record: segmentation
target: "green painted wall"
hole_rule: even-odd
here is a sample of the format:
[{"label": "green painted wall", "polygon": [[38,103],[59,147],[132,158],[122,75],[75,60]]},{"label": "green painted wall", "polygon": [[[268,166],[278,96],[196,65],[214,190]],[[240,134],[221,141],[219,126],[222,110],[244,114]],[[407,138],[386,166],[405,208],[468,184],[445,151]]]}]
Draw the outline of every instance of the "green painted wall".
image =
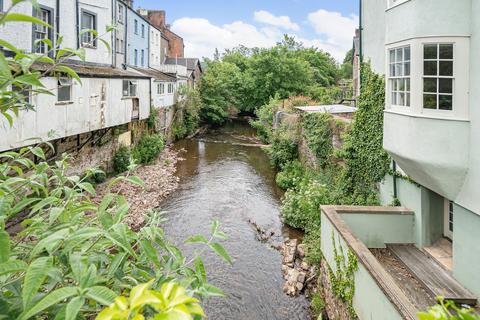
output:
[{"label": "green painted wall", "polygon": [[386,248],[385,244],[404,243],[415,243],[414,222],[414,215],[386,214],[369,214],[351,213],[345,214],[341,213],[342,218],[350,228],[358,239],[362,241],[368,248]]},{"label": "green painted wall", "polygon": [[[422,248],[430,245],[442,236],[443,230],[443,212],[444,201],[443,197],[423,187],[420,187],[404,179],[397,178],[397,196],[400,201],[402,206],[409,208],[415,212],[414,230],[415,234],[415,243],[417,247]],[[382,205],[390,205],[393,200],[393,176],[387,175],[384,180],[379,186],[379,197]]]},{"label": "green painted wall", "polygon": [[478,297],[480,297],[480,216],[466,209],[455,204],[454,209],[453,253],[453,272],[456,279]]},{"label": "green painted wall", "polygon": [[[359,268],[355,275],[355,294],[353,300],[353,305],[357,315],[360,320],[380,319],[385,320],[398,320],[403,319],[395,307],[379,287],[376,282],[364,266],[359,261]],[[348,247],[346,243],[322,211],[321,238],[321,244],[322,252],[327,263],[334,271],[336,268],[333,250],[332,234],[335,240],[338,252],[341,245],[345,256],[348,251]]]}]

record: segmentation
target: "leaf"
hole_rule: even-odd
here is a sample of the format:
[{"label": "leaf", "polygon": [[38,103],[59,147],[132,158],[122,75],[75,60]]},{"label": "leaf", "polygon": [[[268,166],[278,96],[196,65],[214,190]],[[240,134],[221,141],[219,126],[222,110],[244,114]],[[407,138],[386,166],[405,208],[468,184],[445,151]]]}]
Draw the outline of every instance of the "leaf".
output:
[{"label": "leaf", "polygon": [[65,320],[75,320],[81,308],[85,303],[85,298],[81,297],[75,297],[67,304],[65,316]]},{"label": "leaf", "polygon": [[41,312],[55,305],[60,302],[78,294],[78,289],[74,287],[65,287],[56,290],[52,292],[46,296],[35,305],[26,312],[19,317],[19,320],[24,320],[28,319]]},{"label": "leaf", "polygon": [[44,87],[44,85],[40,82],[39,77],[37,74],[27,74],[16,77],[14,80],[15,82],[31,86],[42,87]]},{"label": "leaf", "polygon": [[206,244],[208,243],[208,241],[204,236],[200,235],[195,235],[197,236],[193,236],[184,241],[185,244],[193,244],[197,243]]},{"label": "leaf", "polygon": [[3,24],[7,23],[8,22],[24,22],[31,23],[44,26],[50,28],[51,28],[51,26],[43,21],[37,18],[28,15],[17,13],[10,13],[5,16],[0,15],[2,23]]},{"label": "leaf", "polygon": [[0,276],[2,275],[6,275],[11,273],[22,272],[26,270],[28,266],[24,261],[18,260],[11,260],[4,263],[0,263]]},{"label": "leaf", "polygon": [[203,261],[202,260],[199,256],[195,260],[195,269],[197,274],[203,282],[206,282],[206,273]]},{"label": "leaf", "polygon": [[52,259],[49,257],[40,257],[32,262],[29,266],[26,273],[23,284],[22,295],[23,304],[24,310],[28,309],[33,298],[36,295],[47,276],[49,270],[52,266]]},{"label": "leaf", "polygon": [[62,65],[59,65],[55,67],[55,71],[61,72],[66,74],[77,81],[80,84],[82,84],[81,78],[79,76],[74,70],[66,66]]},{"label": "leaf", "polygon": [[94,196],[96,193],[94,187],[93,188],[92,184],[85,182],[81,183],[79,183],[78,186],[79,187],[83,190],[87,192],[91,195]]},{"label": "leaf", "polygon": [[233,263],[233,262],[230,256],[223,246],[221,244],[217,243],[212,243],[211,245],[210,243],[210,248],[214,250],[215,252],[227,262],[232,265]]},{"label": "leaf", "polygon": [[220,289],[212,285],[206,284],[203,287],[208,295],[208,296],[213,297],[211,296],[222,297],[224,296],[224,292]]},{"label": "leaf", "polygon": [[144,181],[139,178],[140,177],[134,176],[129,176],[131,177],[127,177],[125,180],[135,185],[137,185],[142,187],[146,186],[145,185]]},{"label": "leaf", "polygon": [[114,303],[114,301],[117,296],[117,294],[108,288],[107,287],[99,286],[96,286],[89,288],[85,296],[103,305],[108,306],[109,306]]},{"label": "leaf", "polygon": [[11,248],[10,243],[10,238],[9,234],[5,231],[0,231],[0,263],[4,263],[8,261],[10,257],[10,252]]},{"label": "leaf", "polygon": [[150,241],[144,239],[140,242],[142,250],[156,267],[160,269],[161,265],[160,261],[158,257],[158,252],[153,246]]}]

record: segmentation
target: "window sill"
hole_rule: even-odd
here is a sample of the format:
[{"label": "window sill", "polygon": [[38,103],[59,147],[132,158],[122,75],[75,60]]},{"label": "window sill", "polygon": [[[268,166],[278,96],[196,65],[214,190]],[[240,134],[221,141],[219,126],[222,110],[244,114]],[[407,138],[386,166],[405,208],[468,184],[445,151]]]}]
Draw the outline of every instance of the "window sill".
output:
[{"label": "window sill", "polygon": [[55,105],[59,105],[60,106],[65,105],[69,105],[74,104],[74,101],[59,101],[55,103]]},{"label": "window sill", "polygon": [[399,111],[401,110],[397,109],[387,109],[383,111],[386,113],[400,115],[415,118],[431,119],[440,120],[451,121],[466,122],[470,122],[470,120],[465,118],[458,117],[452,116],[436,115],[429,114],[429,115],[413,113],[411,112],[406,112],[406,110]]},{"label": "window sill", "polygon": [[124,96],[120,99],[123,100],[139,99],[138,98],[138,96]]},{"label": "window sill", "polygon": [[82,48],[95,49],[97,49],[97,46],[89,44],[88,44],[85,43],[81,45]]}]

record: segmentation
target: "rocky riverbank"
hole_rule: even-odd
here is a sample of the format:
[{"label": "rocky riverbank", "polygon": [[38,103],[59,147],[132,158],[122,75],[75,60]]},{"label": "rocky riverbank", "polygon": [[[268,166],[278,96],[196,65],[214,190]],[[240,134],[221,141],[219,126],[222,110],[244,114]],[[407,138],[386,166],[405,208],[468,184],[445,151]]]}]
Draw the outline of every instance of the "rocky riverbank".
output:
[{"label": "rocky riverbank", "polygon": [[143,188],[126,182],[122,182],[116,185],[110,190],[108,190],[109,181],[97,187],[97,195],[96,199],[100,201],[106,193],[110,192],[117,193],[124,196],[130,205],[130,210],[125,220],[133,230],[137,230],[143,226],[145,222],[145,211],[157,208],[165,198],[178,188],[178,179],[175,175],[177,162],[182,160],[179,155],[179,152],[166,148],[160,155],[155,164],[152,165],[140,166],[134,170],[131,174],[142,179],[145,185]]},{"label": "rocky riverbank", "polygon": [[317,278],[318,271],[315,266],[311,266],[305,259],[305,246],[299,243],[298,239],[286,239],[282,247],[283,261],[282,270],[285,281],[284,287],[283,289],[286,294],[290,296],[296,296],[303,293],[308,297],[314,294],[317,290],[317,285],[318,276]]}]

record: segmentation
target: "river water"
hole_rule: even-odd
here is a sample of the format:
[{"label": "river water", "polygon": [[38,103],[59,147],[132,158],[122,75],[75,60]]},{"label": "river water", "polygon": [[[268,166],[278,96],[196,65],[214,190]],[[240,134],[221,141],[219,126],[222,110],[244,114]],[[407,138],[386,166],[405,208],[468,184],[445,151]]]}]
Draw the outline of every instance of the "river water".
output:
[{"label": "river water", "polygon": [[[254,320],[309,319],[308,302],[304,297],[291,298],[283,294],[282,288],[284,283],[281,272],[282,256],[272,245],[280,245],[285,237],[299,237],[297,233],[282,225],[279,215],[282,191],[275,186],[275,172],[270,165],[267,155],[258,146],[250,146],[254,138],[254,130],[245,122],[236,121],[218,130],[196,139],[177,142],[174,148],[187,150],[183,155],[186,160],[178,162],[177,173],[180,179],[180,187],[162,204],[161,209],[168,220],[164,226],[167,234],[187,255],[194,249],[182,245],[182,241],[192,235],[201,234],[208,236],[214,219],[220,221],[222,231],[228,234],[229,239],[223,243],[235,262],[232,267],[211,253],[207,253],[204,259],[208,281],[222,289],[226,294],[226,298],[213,298],[207,301],[205,306],[208,318],[216,320]],[[251,222],[274,234],[268,242],[259,241],[257,232]]]}]

